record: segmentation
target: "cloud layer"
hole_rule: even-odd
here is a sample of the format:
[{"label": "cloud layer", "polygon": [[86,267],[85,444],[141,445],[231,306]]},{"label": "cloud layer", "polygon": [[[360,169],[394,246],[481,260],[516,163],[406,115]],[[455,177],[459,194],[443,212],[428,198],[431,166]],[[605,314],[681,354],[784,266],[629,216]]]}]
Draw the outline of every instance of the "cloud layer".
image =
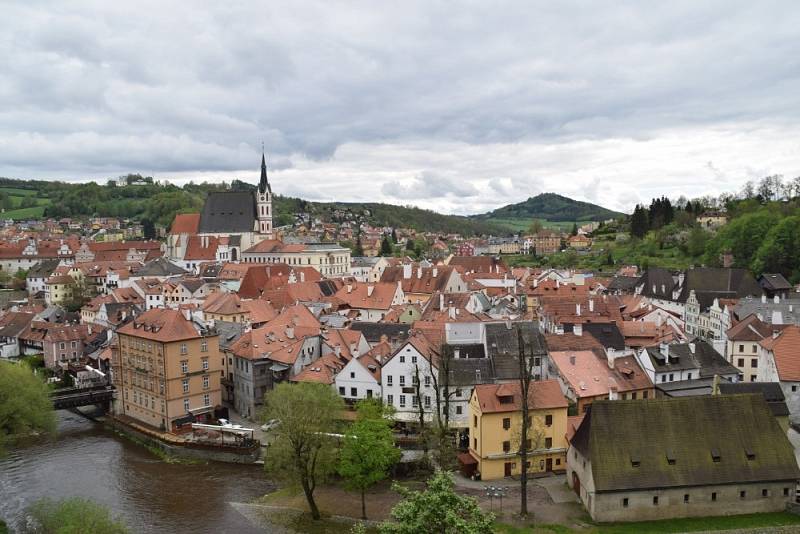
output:
[{"label": "cloud layer", "polygon": [[745,181],[769,173],[800,174],[800,31],[800,6],[790,2],[670,2],[655,4],[516,2],[486,3],[406,2],[399,4],[346,4],[319,1],[261,4],[205,2],[109,2],[5,4],[0,26],[0,176],[96,180],[126,172],[142,172],[178,182],[207,179],[256,179],[261,140],[268,148],[274,190],[313,199],[390,201],[461,213],[480,212],[548,190],[626,210],[653,195],[690,196],[735,189]]}]

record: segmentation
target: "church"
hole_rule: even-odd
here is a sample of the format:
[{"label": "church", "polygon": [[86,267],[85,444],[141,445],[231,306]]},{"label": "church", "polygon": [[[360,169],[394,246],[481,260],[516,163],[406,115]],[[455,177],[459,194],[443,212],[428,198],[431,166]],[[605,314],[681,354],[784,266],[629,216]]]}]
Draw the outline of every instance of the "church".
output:
[{"label": "church", "polygon": [[325,277],[349,275],[350,250],[333,243],[285,244],[277,238],[273,222],[272,190],[268,180],[265,156],[262,152],[260,181],[256,191],[232,191],[210,192],[200,213],[176,215],[167,238],[167,257],[175,264],[191,272],[197,273],[200,265],[209,262],[227,262],[282,263],[314,267]]},{"label": "church", "polygon": [[247,191],[232,191],[210,192],[206,199],[201,213],[183,214],[176,215],[167,240],[167,256],[179,264],[185,262],[192,264],[204,261],[237,261],[241,259],[241,253],[262,241],[275,239],[273,220],[272,191],[268,180],[265,156],[262,153],[261,174],[258,188],[255,192]]}]

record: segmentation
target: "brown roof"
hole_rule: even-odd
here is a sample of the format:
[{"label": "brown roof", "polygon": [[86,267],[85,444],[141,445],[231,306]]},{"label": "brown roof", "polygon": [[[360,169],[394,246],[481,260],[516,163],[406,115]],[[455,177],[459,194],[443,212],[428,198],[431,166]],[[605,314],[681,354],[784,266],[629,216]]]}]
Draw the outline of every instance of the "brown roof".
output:
[{"label": "brown roof", "polygon": [[793,382],[800,381],[800,326],[794,325],[788,325],[779,333],[773,337],[769,337],[761,341],[759,344],[767,350],[773,352],[778,374],[780,381],[789,381]]},{"label": "brown roof", "polygon": [[437,291],[444,291],[452,273],[455,267],[447,266],[441,266],[424,268],[416,266],[412,268],[411,276],[407,278],[404,277],[404,266],[398,267],[387,267],[384,271],[381,277],[381,282],[396,285],[398,281],[401,283],[402,288],[405,293],[431,294]]},{"label": "brown roof", "polygon": [[333,384],[336,375],[346,364],[346,360],[345,362],[332,353],[321,357],[307,366],[290,380],[296,382],[311,382],[327,384]]},{"label": "brown roof", "polygon": [[634,356],[628,356],[614,359],[614,369],[609,368],[607,359],[591,351],[551,351],[549,355],[559,374],[570,387],[578,398],[588,398],[608,395],[611,389],[621,392],[633,391],[653,387],[650,379],[641,368]]},{"label": "brown roof", "polygon": [[497,272],[506,273],[508,269],[502,260],[492,256],[455,256],[449,259],[448,265],[459,268],[466,273],[471,272],[484,273]]},{"label": "brown roof", "polygon": [[200,213],[189,213],[187,214],[177,214],[170,229],[170,234],[178,234],[182,233],[189,234],[197,234],[200,222]]},{"label": "brown roof", "polygon": [[589,332],[584,332],[579,337],[573,333],[557,334],[545,334],[546,343],[549,351],[583,351],[587,350],[594,351],[604,351],[604,346],[593,336]]},{"label": "brown roof", "polygon": [[121,334],[163,342],[171,342],[202,337],[192,322],[186,319],[182,312],[177,310],[158,308],[154,308],[141,314],[132,321],[121,327],[118,331]]},{"label": "brown roof", "polygon": [[[185,254],[184,255],[184,260],[215,260],[218,244],[218,238],[211,236],[199,237],[201,236],[191,236],[188,240]],[[208,246],[203,246],[204,243]]]},{"label": "brown roof", "polygon": [[774,330],[778,330],[782,329],[783,325],[771,325],[764,322],[759,319],[756,314],[750,314],[728,330],[726,334],[729,340],[734,341],[753,341],[758,342],[765,338],[772,336]]},{"label": "brown roof", "polygon": [[[521,402],[522,396],[519,382],[500,384],[480,384],[475,386],[474,391],[483,414],[489,413],[510,412],[521,410]],[[528,398],[528,408],[534,409],[568,408],[568,402],[562,392],[558,381],[554,380],[531,382]],[[512,397],[511,402],[501,402],[501,397]]]},{"label": "brown roof", "polygon": [[359,282],[346,285],[337,291],[335,296],[351,308],[362,309],[374,309],[389,310],[392,304],[393,299],[397,289],[397,284],[381,282],[375,283],[363,283]]}]

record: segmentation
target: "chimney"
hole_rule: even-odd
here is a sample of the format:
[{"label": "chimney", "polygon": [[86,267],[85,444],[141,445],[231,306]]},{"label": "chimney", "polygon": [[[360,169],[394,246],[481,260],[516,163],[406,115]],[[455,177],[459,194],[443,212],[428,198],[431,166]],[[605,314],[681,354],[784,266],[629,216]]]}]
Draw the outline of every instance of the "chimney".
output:
[{"label": "chimney", "polygon": [[533,285],[534,289],[538,287],[538,284],[539,282],[537,278],[534,278],[533,283]]},{"label": "chimney", "polygon": [[778,304],[780,303],[780,299],[779,295],[775,295],[773,300],[774,304]]},{"label": "chimney", "polygon": [[367,297],[371,297],[375,289],[373,285],[368,285],[367,288]]},{"label": "chimney", "polygon": [[418,267],[417,270],[417,278],[420,279],[422,278],[422,267]]},{"label": "chimney", "polygon": [[688,345],[689,349],[692,354],[695,354],[696,346],[697,345],[693,342],[690,342]]},{"label": "chimney", "polygon": [[556,284],[556,288],[557,290],[560,286],[560,283],[558,279],[555,280]]},{"label": "chimney", "polygon": [[335,353],[337,357],[341,356],[341,347],[337,344],[335,347]]},{"label": "chimney", "polygon": [[576,336],[582,336],[582,324],[574,324],[573,327],[573,334]]},{"label": "chimney", "polygon": [[186,320],[189,321],[191,320],[191,310],[187,308],[186,308],[182,310],[183,315]]},{"label": "chimney", "polygon": [[609,347],[606,352],[607,360],[608,365],[610,369],[614,369],[614,363],[617,356],[616,357],[616,352],[614,348],[613,347]]},{"label": "chimney", "polygon": [[300,271],[300,280],[301,282],[305,282],[305,273],[302,271]]},{"label": "chimney", "polygon": [[439,310],[444,310],[444,295],[445,294],[441,293],[439,295]]},{"label": "chimney", "polygon": [[588,302],[589,306],[589,311],[592,312],[594,311],[594,303],[592,299],[591,298]]},{"label": "chimney", "polygon": [[351,284],[347,284],[346,289],[346,290],[349,295],[352,291],[352,286]]},{"label": "chimney", "polygon": [[448,309],[448,314],[451,320],[456,318],[455,308],[453,306],[449,306]]},{"label": "chimney", "polygon": [[403,279],[407,279],[411,278],[412,274],[412,265],[410,264],[403,264]]},{"label": "chimney", "polygon": [[92,333],[92,324],[90,323],[87,328],[87,332],[90,336]]},{"label": "chimney", "polygon": [[767,301],[767,299],[766,295],[762,294],[761,298],[761,302],[764,303],[768,302]]},{"label": "chimney", "polygon": [[432,270],[432,277],[435,278],[438,276],[438,269],[437,267],[433,267]]},{"label": "chimney", "polygon": [[286,337],[289,339],[294,339],[294,327],[292,326],[287,326],[285,330]]},{"label": "chimney", "polygon": [[576,364],[576,358],[574,354],[569,355],[569,359],[570,365],[575,366]]},{"label": "chimney", "polygon": [[475,377],[476,383],[476,384],[480,384],[482,383],[481,378],[481,371],[480,369],[476,369],[475,371],[476,379]]},{"label": "chimney", "polygon": [[358,356],[358,351],[357,344],[355,343],[351,343],[350,345],[350,349],[351,355],[355,358],[359,357]]},{"label": "chimney", "polygon": [[666,358],[670,357],[669,356],[669,345],[665,343],[661,343],[659,347],[660,353]]},{"label": "chimney", "polygon": [[581,315],[581,305],[582,304],[578,303],[576,305],[576,315],[579,316]]}]

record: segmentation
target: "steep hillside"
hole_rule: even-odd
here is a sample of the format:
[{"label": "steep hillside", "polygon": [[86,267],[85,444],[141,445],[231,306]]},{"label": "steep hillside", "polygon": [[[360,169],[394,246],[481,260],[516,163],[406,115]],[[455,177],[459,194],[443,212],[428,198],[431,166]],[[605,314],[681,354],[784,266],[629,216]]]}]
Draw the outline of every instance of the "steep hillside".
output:
[{"label": "steep hillside", "polygon": [[528,220],[537,219],[553,222],[565,222],[600,221],[620,217],[622,213],[616,212],[588,202],[578,201],[553,193],[543,193],[519,203],[508,205],[487,213],[473,217],[479,220],[505,220],[524,219]]}]

